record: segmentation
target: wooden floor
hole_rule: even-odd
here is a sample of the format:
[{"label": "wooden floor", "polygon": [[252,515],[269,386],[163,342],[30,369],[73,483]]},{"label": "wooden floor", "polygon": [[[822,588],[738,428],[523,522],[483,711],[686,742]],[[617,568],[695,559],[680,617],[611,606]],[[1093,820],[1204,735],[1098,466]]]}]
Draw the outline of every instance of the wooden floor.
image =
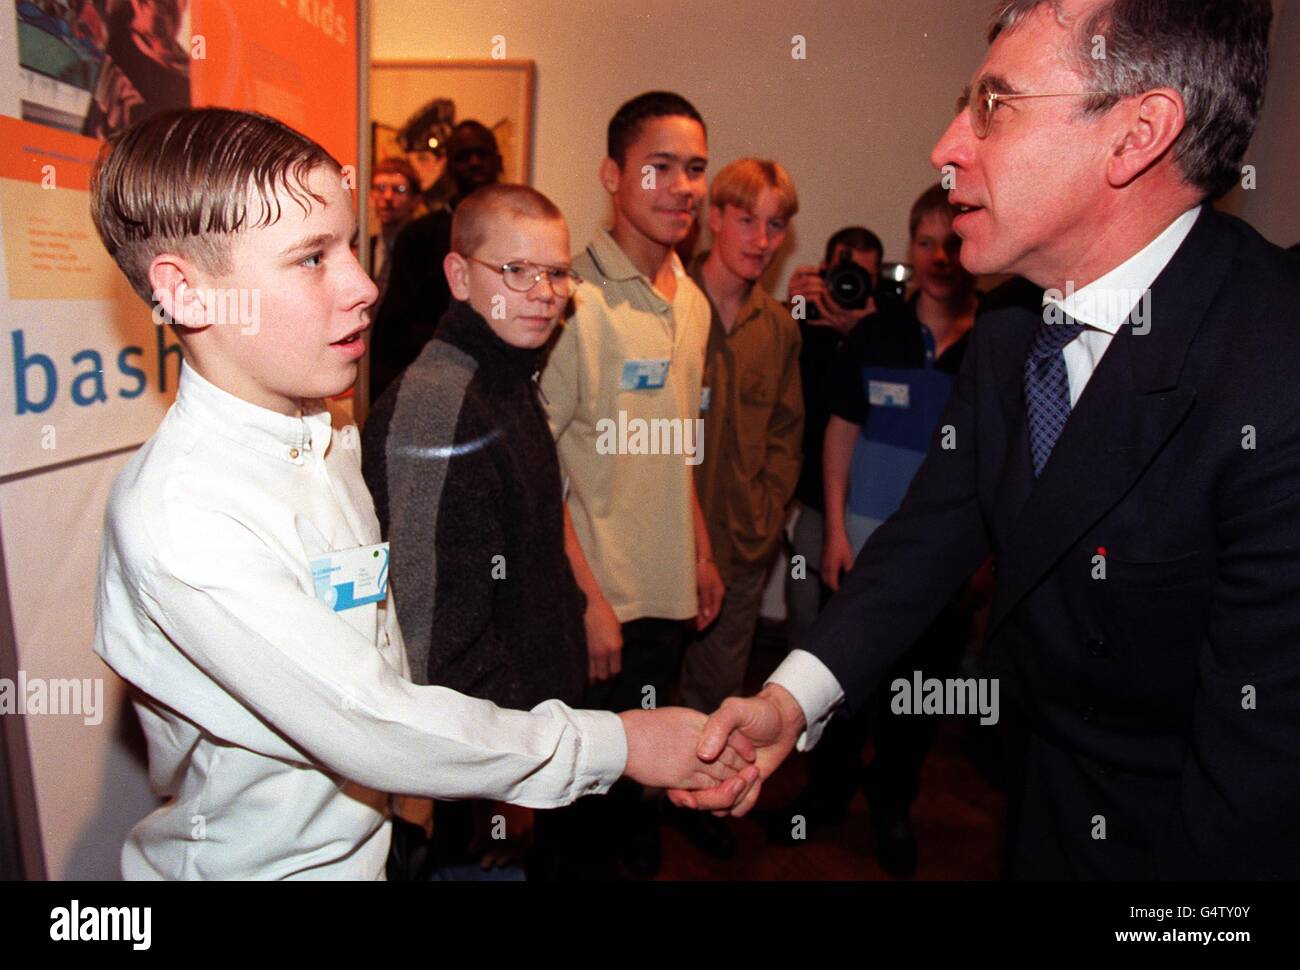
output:
[{"label": "wooden floor", "polygon": [[[921,790],[911,813],[918,844],[917,880],[985,880],[998,878],[1007,798],[998,785],[991,730],[954,718],[945,718],[922,771]],[[807,778],[805,756],[795,753],[767,783],[753,816],[728,821],[740,847],[735,860],[720,861],[702,854],[671,826],[664,826],[661,880],[891,880],[877,863],[867,801],[859,791],[844,822],[817,832],[798,847],[773,846],[767,842],[762,819],[786,807],[801,790]],[[785,654],[786,648],[780,626],[764,624],[757,639],[748,679],[750,689],[756,691]],[[871,760],[870,742],[864,752],[864,763]]]}]

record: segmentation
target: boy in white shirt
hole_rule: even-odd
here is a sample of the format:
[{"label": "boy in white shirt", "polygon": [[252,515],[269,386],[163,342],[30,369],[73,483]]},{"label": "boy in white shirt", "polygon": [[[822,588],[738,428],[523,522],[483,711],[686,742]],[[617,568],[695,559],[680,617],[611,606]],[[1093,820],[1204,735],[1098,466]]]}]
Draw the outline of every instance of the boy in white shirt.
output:
[{"label": "boy in white shirt", "polygon": [[[484,797],[547,808],[605,790],[622,774],[656,787],[705,787],[734,776],[719,799],[740,799],[757,778],[744,740],[711,765],[693,755],[704,716],[680,709],[610,713],[576,711],[550,700],[525,714],[439,688],[412,685],[393,603],[385,592],[387,552],[361,472],[355,427],[336,433],[322,401],[354,383],[376,289],[354,258],[357,224],[340,165],[312,140],[263,115],[209,108],[160,113],[106,144],[91,180],[92,216],[103,242],[138,293],[174,326],[186,356],[176,403],[116,480],[106,513],[98,583],[96,652],[135,688],[133,699],[148,741],[151,783],[166,802],[132,829],[122,855],[126,878],[382,878],[390,840],[389,793],[442,798]],[[261,311],[255,326],[225,323],[222,309],[241,297]]]}]

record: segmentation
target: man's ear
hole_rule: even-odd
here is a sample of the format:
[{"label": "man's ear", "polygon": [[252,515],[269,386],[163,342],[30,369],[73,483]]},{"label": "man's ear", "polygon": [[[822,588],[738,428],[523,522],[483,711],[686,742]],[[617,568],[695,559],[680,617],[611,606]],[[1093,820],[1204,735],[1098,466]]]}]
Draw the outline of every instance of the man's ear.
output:
[{"label": "man's ear", "polygon": [[1181,94],[1172,88],[1162,88],[1149,91],[1127,102],[1122,102],[1114,109],[1121,120],[1113,151],[1108,161],[1107,178],[1112,187],[1123,187],[1151,168],[1172,146],[1185,126],[1186,110]]},{"label": "man's ear", "polygon": [[606,191],[611,195],[617,194],[621,179],[621,167],[616,161],[609,157],[605,157],[600,163],[599,172],[599,180]]},{"label": "man's ear", "polygon": [[456,300],[464,302],[469,301],[470,291],[468,279],[469,266],[466,258],[457,252],[450,252],[444,257],[443,268],[451,293]]},{"label": "man's ear", "polygon": [[193,329],[202,329],[209,325],[206,289],[197,269],[191,261],[175,253],[163,253],[154,257],[149,266],[147,276],[150,284],[155,322],[160,323],[170,322]]}]

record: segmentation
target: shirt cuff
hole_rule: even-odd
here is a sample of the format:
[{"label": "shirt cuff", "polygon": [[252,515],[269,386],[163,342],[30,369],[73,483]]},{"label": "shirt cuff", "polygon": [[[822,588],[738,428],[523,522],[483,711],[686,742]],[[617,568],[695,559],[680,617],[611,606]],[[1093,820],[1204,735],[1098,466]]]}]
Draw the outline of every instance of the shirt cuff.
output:
[{"label": "shirt cuff", "polygon": [[622,722],[618,715],[611,712],[573,709],[570,714],[582,738],[582,751],[577,768],[575,782],[575,798],[591,794],[603,794],[620,778],[626,769],[627,755],[627,738]]},{"label": "shirt cuff", "polygon": [[832,715],[845,699],[844,691],[836,678],[820,659],[807,651],[794,649],[767,681],[783,687],[792,695],[804,713],[806,726],[795,744],[798,751],[808,751],[816,745]]}]

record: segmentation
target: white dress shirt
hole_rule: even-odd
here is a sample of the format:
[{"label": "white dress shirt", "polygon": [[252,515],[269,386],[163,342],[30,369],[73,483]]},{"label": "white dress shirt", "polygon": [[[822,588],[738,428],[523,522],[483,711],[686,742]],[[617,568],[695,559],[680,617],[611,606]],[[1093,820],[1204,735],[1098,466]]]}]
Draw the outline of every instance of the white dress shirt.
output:
[{"label": "white dress shirt", "polygon": [[379,526],[360,471],[359,437],[354,426],[335,434],[329,412],[318,403],[304,403],[303,417],[290,417],[253,405],[220,390],[185,364],[176,401],[154,435],[119,473],[107,506],[99,572],[95,652],[134,687],[134,701],[148,744],[151,786],[167,801],[133,828],[122,853],[123,875],[129,879],[383,878],[390,840],[389,793],[442,798],[484,797],[549,808],[607,789],[625,769],[626,739],[617,714],[574,710],[550,700],[526,714],[440,688],[412,685],[392,599],[336,612],[316,597],[310,559],[380,541]]},{"label": "white dress shirt", "polygon": [[[1138,253],[1083,288],[1058,294],[1048,291],[1043,304],[1056,306],[1085,327],[1085,331],[1063,348],[1073,409],[1119,327],[1130,320],[1141,326],[1141,311],[1134,315],[1135,304],[1145,294],[1187,238],[1201,210],[1199,205],[1183,213]],[[807,727],[796,743],[801,752],[815,746],[831,716],[844,700],[844,692],[838,681],[822,661],[810,652],[794,649],[767,681],[788,689],[804,713]]]}]

